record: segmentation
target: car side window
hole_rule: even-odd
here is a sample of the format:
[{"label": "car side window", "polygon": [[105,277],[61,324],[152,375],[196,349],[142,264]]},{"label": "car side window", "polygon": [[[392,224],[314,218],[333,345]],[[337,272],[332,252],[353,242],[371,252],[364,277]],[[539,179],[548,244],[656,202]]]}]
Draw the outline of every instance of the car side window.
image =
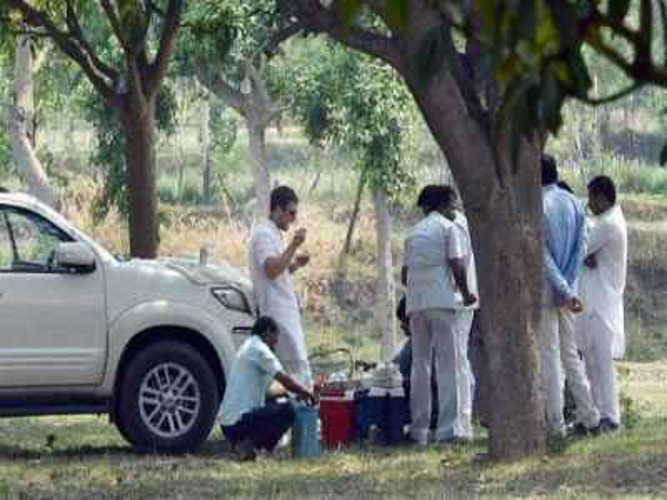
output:
[{"label": "car side window", "polygon": [[48,221],[40,216],[30,212],[13,208],[0,209],[0,222],[2,226],[0,233],[0,272],[52,272],[55,256],[55,250],[60,242],[71,241],[68,236]]}]

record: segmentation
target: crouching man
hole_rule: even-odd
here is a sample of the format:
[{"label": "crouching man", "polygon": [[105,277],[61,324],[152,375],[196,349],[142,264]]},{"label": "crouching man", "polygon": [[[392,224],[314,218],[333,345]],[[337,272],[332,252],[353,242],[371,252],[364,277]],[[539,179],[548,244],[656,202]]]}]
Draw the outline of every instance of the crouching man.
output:
[{"label": "crouching man", "polygon": [[232,443],[232,448],[239,459],[244,461],[255,460],[256,450],[261,449],[272,452],[279,440],[293,424],[295,416],[293,405],[289,402],[277,403],[266,403],[267,389],[275,379],[288,391],[310,404],[315,404],[315,398],[313,393],[284,372],[282,365],[274,353],[279,334],[278,326],[273,319],[265,316],[259,318],[253,326],[252,335],[240,348],[232,368],[219,414],[219,419],[224,437]]}]

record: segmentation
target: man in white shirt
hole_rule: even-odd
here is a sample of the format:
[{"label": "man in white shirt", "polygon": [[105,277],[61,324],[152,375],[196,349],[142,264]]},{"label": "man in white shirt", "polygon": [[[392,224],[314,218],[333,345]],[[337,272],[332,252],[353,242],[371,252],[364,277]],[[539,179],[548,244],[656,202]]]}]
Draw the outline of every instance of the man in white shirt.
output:
[{"label": "man in white shirt", "polygon": [[282,234],[287,231],[296,220],[298,207],[298,199],[294,191],[288,186],[279,186],[272,191],[270,201],[270,213],[268,219],[255,225],[252,232],[249,248],[249,267],[254,289],[255,301],[261,315],[269,316],[275,320],[281,330],[281,334],[275,351],[287,371],[307,387],[312,387],[312,378],[301,321],[298,300],[294,289],[293,274],[309,262],[308,254],[296,254],[306,238],[306,228],[296,230],[290,243],[285,247]]},{"label": "man in white shirt", "polygon": [[580,282],[580,290],[585,309],[577,322],[577,341],[584,358],[587,374],[590,381],[592,397],[601,414],[600,429],[603,433],[616,430],[620,423],[620,409],[613,360],[623,356],[625,347],[623,297],[626,279],[627,253],[627,232],[626,223],[620,207],[616,202],[616,190],[612,179],[606,176],[597,176],[588,183],[588,204],[593,216],[588,218],[588,238],[587,255]]},{"label": "man in white shirt", "polygon": [[[440,425],[436,434],[436,439],[440,441],[449,441],[457,438],[471,439],[473,434],[472,425],[472,410],[475,381],[471,367],[468,352],[470,333],[475,312],[479,307],[479,301],[475,301],[472,305],[464,305],[462,296],[458,294],[454,306],[456,319],[453,325],[453,333],[455,342],[452,361],[456,370],[456,377],[449,382],[447,391],[450,395],[449,400],[441,404],[441,408],[445,408],[444,422],[449,421],[448,415],[454,415],[452,428]],[[463,253],[462,260],[465,267],[468,290],[473,296],[478,296],[476,266],[467,219],[461,211],[455,209],[456,205],[452,203],[445,214],[448,219],[452,221],[460,236]]]},{"label": "man in white shirt", "polygon": [[453,223],[444,216],[455,201],[455,193],[450,187],[438,185],[428,185],[421,191],[417,203],[426,216],[413,227],[405,241],[402,280],[407,287],[406,298],[406,308],[412,334],[412,364],[410,401],[412,421],[410,432],[412,441],[420,445],[426,445],[431,411],[430,375],[432,354],[435,350],[440,408],[436,438],[449,441],[469,436],[456,434],[458,428],[464,434],[466,426],[455,424],[461,417],[459,397],[456,401],[456,412],[442,404],[451,400],[451,394],[446,393],[448,387],[454,386],[458,389],[465,383],[460,376],[462,361],[457,349],[456,332],[459,318],[456,311],[460,304],[470,306],[478,300],[469,289],[465,261],[464,241]]},{"label": "man in white shirt", "polygon": [[271,453],[285,432],[291,428],[295,417],[294,409],[291,402],[265,404],[268,387],[275,379],[286,389],[312,405],[315,401],[313,393],[285,373],[280,362],[273,352],[281,334],[276,323],[270,317],[260,317],[253,326],[252,335],[240,348],[231,370],[224,397],[219,413],[219,419],[224,436],[231,442],[234,451],[241,460],[254,460],[256,450],[262,448]]}]

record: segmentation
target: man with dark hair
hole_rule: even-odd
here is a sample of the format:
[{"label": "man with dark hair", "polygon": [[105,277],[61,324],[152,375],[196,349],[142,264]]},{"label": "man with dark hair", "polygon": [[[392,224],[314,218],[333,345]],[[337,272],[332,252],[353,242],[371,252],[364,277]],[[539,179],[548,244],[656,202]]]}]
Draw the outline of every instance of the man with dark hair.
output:
[{"label": "man with dark hair", "polygon": [[620,207],[616,202],[616,189],[613,180],[606,176],[597,176],[588,183],[588,205],[592,215],[588,220],[588,248],[580,284],[581,296],[587,308],[577,322],[577,341],[584,358],[587,374],[590,380],[592,396],[601,414],[600,428],[601,432],[612,432],[619,427],[621,416],[613,360],[623,357],[625,348],[623,298],[626,279],[627,253],[627,232],[626,223]]},{"label": "man with dark hair", "polygon": [[253,325],[251,337],[240,348],[231,370],[223,401],[220,408],[219,418],[224,436],[231,442],[234,451],[240,460],[255,460],[255,450],[263,448],[269,452],[273,451],[280,438],[293,426],[295,414],[292,402],[266,404],[266,394],[270,384],[275,380],[289,391],[310,404],[315,404],[315,398],[311,391],[285,373],[280,362],[273,351],[280,336],[280,331],[275,321],[269,317],[261,316]]},{"label": "man with dark hair", "polygon": [[296,230],[290,243],[286,246],[283,241],[282,233],[288,231],[297,218],[298,200],[295,192],[289,186],[280,186],[272,190],[268,220],[257,223],[252,231],[249,248],[249,267],[254,289],[256,304],[260,314],[272,317],[282,332],[276,348],[276,352],[287,372],[291,374],[307,387],[312,387],[312,379],[304,336],[302,329],[299,306],[293,283],[293,274],[309,262],[309,257],[306,253],[297,254],[297,250],[302,246],[306,238],[306,228],[300,228]]},{"label": "man with dark hair", "polygon": [[299,201],[297,196],[293,189],[285,185],[281,185],[272,190],[270,198],[270,213],[277,209],[287,207],[291,204],[298,205]]},{"label": "man with dark hair", "polygon": [[407,288],[406,297],[406,312],[409,317],[412,343],[412,363],[410,405],[412,420],[410,434],[413,441],[420,445],[427,445],[432,403],[430,386],[433,351],[437,360],[437,373],[439,397],[439,420],[436,432],[436,439],[451,440],[462,436],[452,435],[452,429],[456,428],[456,421],[460,416],[458,411],[452,412],[450,407],[443,409],[443,402],[451,400],[450,395],[445,393],[447,387],[456,384],[458,371],[456,356],[455,326],[457,322],[456,306],[460,301],[465,307],[478,301],[469,288],[464,257],[464,243],[453,223],[444,216],[456,194],[450,187],[439,185],[429,185],[424,188],[417,199],[425,217],[411,229],[405,241],[402,281]]},{"label": "man with dark hair", "polygon": [[542,315],[539,338],[543,387],[545,394],[548,432],[552,435],[561,437],[565,435],[563,391],[563,368],[576,404],[576,420],[575,429],[580,433],[594,432],[599,426],[599,413],[593,403],[583,363],[578,354],[574,332],[574,314],[582,311],[583,307],[577,295],[576,285],[583,261],[586,242],[586,224],[584,208],[573,195],[557,186],[558,174],[554,159],[545,155],[542,159],[542,174],[544,221],[544,256],[546,281],[544,289]]}]

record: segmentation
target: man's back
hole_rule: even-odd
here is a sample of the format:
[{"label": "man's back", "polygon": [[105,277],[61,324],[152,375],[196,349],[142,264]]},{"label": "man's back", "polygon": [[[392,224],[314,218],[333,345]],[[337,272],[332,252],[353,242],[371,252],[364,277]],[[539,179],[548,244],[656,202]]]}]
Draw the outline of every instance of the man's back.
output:
[{"label": "man's back", "polygon": [[437,212],[433,212],[417,223],[406,238],[404,252],[404,265],[408,269],[406,302],[408,313],[418,310],[438,308],[446,308],[450,309],[454,307],[456,293],[447,260],[462,257],[462,252],[460,239],[454,230],[453,223]]},{"label": "man's back", "polygon": [[585,250],[586,220],[582,205],[572,194],[552,184],[543,187],[545,255],[547,270],[547,280],[553,291],[565,296],[570,295],[579,273]]}]

